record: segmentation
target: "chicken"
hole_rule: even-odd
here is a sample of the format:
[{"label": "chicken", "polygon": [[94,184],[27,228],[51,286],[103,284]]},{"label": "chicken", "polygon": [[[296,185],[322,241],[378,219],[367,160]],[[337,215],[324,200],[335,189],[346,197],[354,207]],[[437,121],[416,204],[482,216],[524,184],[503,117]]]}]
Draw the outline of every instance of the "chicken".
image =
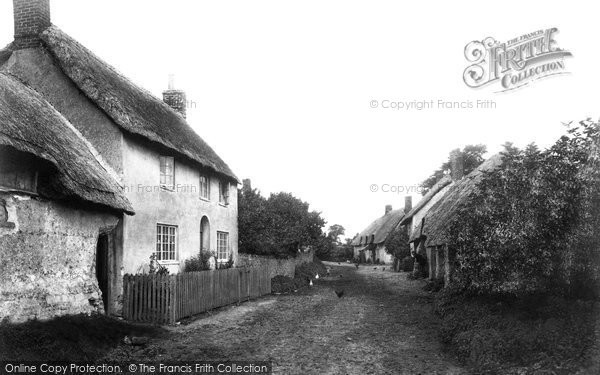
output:
[{"label": "chicken", "polygon": [[315,279],[319,279],[319,274],[317,273],[315,277]]},{"label": "chicken", "polygon": [[314,286],[313,285],[312,279],[311,281],[310,279],[309,286],[310,287]]},{"label": "chicken", "polygon": [[355,266],[358,271],[359,268],[359,264],[357,263],[356,262]]},{"label": "chicken", "polygon": [[344,290],[343,289],[341,290],[335,290],[335,292],[338,297],[338,298],[342,298],[344,294]]}]

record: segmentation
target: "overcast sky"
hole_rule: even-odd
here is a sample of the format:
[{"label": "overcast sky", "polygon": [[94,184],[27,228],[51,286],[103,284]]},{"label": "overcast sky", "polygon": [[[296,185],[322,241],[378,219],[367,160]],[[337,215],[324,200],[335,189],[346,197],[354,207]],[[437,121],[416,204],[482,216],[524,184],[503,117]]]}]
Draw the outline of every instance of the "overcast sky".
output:
[{"label": "overcast sky", "polygon": [[[175,73],[177,87],[186,90],[189,102],[188,117],[191,126],[214,148],[240,178],[247,178],[266,195],[272,192],[287,191],[310,203],[312,208],[322,212],[329,225],[337,223],[345,227],[350,238],[383,213],[385,204],[402,207],[405,193],[382,192],[383,185],[415,187],[445,160],[450,149],[483,142],[491,153],[499,151],[502,143],[509,140],[520,146],[533,142],[546,147],[564,132],[561,122],[599,116],[600,50],[597,46],[597,13],[591,2],[514,1],[492,2],[487,7],[480,1],[465,2],[333,1],[231,1],[51,0],[52,22],[137,83],[160,97],[166,87],[168,74]],[[574,54],[564,62],[570,74],[541,79],[519,90],[496,94],[494,88],[471,89],[461,79],[467,64],[464,53],[465,44],[491,36],[502,42],[537,30],[557,27],[556,44]],[[495,100],[496,109],[459,109],[397,110],[380,108],[383,101],[435,100],[452,101],[472,101]],[[0,1],[0,44],[8,44],[13,38],[12,1]],[[378,100],[379,108],[371,108],[371,100]],[[371,184],[378,184],[379,191],[371,192]],[[415,204],[421,195],[413,193]]]}]

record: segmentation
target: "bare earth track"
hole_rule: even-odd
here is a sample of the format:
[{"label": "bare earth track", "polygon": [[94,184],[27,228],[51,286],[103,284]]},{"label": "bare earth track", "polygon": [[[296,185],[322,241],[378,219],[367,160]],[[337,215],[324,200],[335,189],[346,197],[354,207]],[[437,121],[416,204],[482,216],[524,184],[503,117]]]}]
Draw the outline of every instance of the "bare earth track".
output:
[{"label": "bare earth track", "polygon": [[[240,361],[272,360],[275,374],[466,374],[443,349],[437,338],[438,319],[433,315],[430,295],[421,290],[422,282],[406,280],[406,274],[389,272],[389,265],[384,272],[381,266],[363,266],[357,271],[353,265],[330,263],[333,268],[330,277],[321,277],[313,287],[288,295],[275,295],[218,310],[185,324],[169,328],[166,336],[155,339],[145,348],[120,347],[109,355],[110,359],[142,361],[214,361],[226,359]],[[333,290],[344,289],[344,297],[338,298]]]}]

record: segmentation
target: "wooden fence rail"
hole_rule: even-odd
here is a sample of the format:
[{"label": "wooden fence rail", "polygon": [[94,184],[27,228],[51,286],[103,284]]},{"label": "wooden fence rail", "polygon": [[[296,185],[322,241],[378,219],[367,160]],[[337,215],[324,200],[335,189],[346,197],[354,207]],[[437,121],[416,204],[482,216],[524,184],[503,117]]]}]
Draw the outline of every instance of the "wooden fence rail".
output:
[{"label": "wooden fence rail", "polygon": [[234,268],[221,270],[181,273],[174,275],[125,275],[123,285],[123,315],[126,320],[159,324],[172,324],[182,318],[187,317],[219,307],[261,296],[271,292],[271,283],[268,266],[254,268]]}]

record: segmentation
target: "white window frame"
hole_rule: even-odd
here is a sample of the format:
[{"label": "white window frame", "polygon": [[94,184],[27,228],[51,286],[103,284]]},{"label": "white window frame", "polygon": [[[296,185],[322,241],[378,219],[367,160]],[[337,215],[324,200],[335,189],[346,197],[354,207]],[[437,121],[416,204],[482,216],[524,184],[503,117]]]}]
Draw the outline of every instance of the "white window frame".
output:
[{"label": "white window frame", "polygon": [[217,231],[217,262],[221,263],[226,262],[229,260],[230,253],[230,249],[229,232]]},{"label": "white window frame", "polygon": [[[175,161],[174,157],[166,156],[159,156],[159,179],[160,187],[165,190],[171,191],[175,191]],[[167,174],[167,170],[168,162],[171,162],[172,166],[171,174]],[[163,164],[166,167],[163,171]],[[170,185],[168,180],[170,176]]]},{"label": "white window frame", "polygon": [[165,263],[178,263],[178,226],[169,224],[157,223],[156,226],[156,245],[154,253],[157,261]]},{"label": "white window frame", "polygon": [[229,182],[220,180],[219,183],[219,202],[220,204],[225,206],[229,205],[229,199],[230,189]]},{"label": "white window frame", "polygon": [[[199,191],[200,199],[208,201],[210,201],[210,178],[208,175],[204,174],[200,174],[199,181]],[[203,190],[203,186],[202,179],[206,179],[206,186]],[[206,193],[205,197],[203,194],[204,190],[206,192]]]}]

